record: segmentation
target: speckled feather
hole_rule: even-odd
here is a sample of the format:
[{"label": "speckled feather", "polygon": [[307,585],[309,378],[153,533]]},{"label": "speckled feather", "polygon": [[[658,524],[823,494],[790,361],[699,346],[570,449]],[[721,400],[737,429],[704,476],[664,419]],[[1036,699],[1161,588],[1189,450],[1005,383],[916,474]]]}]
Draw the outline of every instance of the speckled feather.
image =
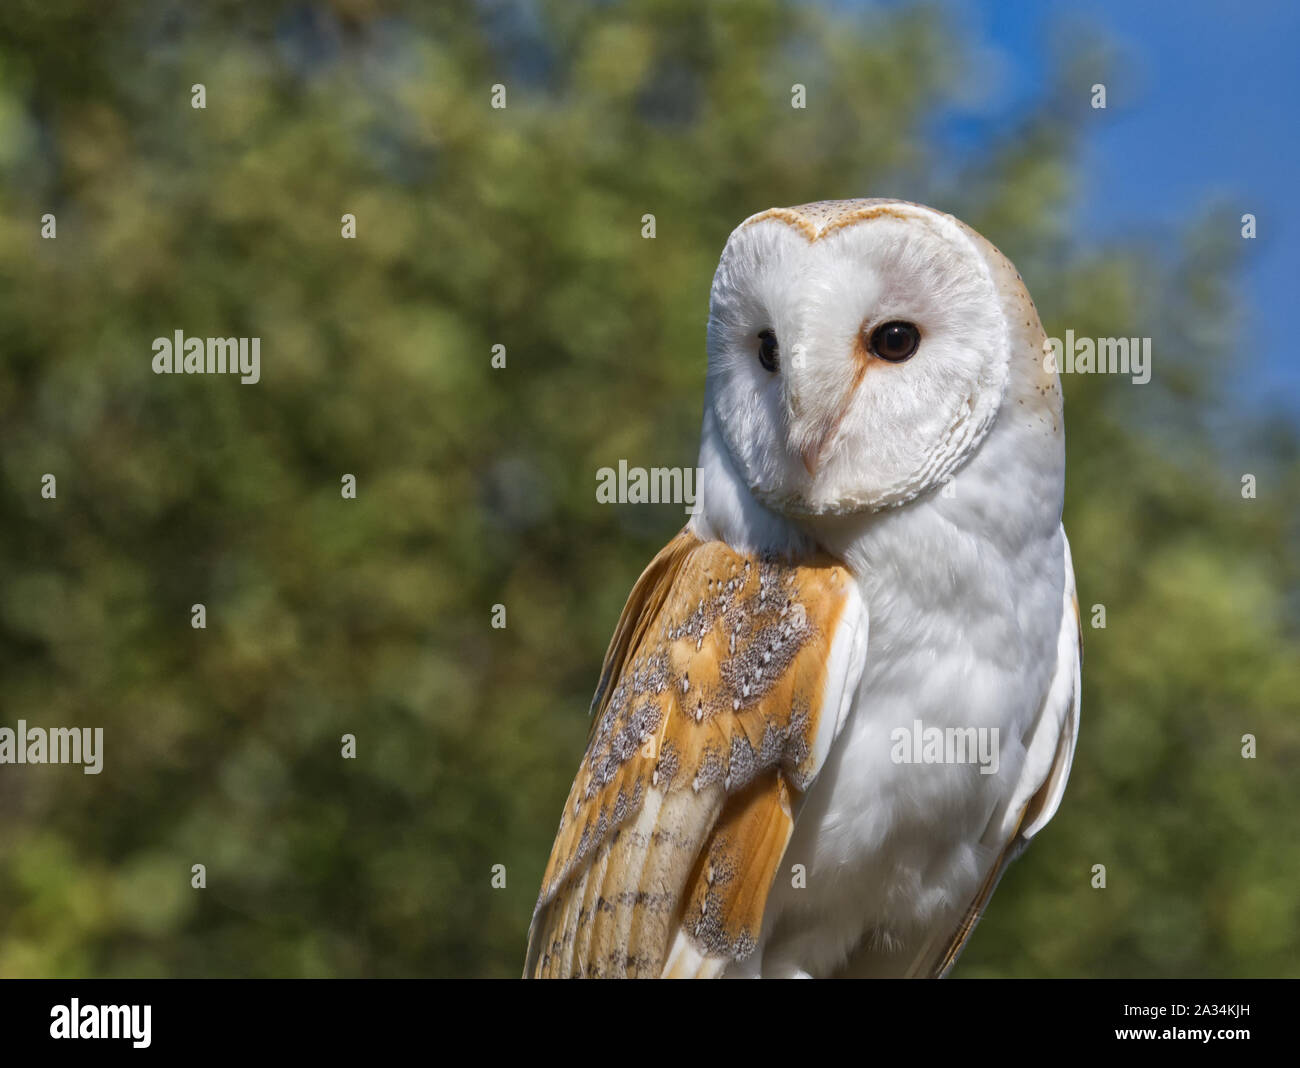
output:
[{"label": "speckled feather", "polygon": [[[750,952],[758,939],[767,895],[793,826],[792,806],[811,780],[827,747],[818,731],[835,729],[824,716],[830,646],[856,589],[846,570],[825,558],[794,565],[771,558],[752,558],[684,531],[657,556],[632,591],[607,655],[588,748],[565,805],[533,921],[526,976],[660,976],[676,939],[690,940],[689,974],[713,974]],[[673,960],[678,974],[687,969],[680,952]]]}]

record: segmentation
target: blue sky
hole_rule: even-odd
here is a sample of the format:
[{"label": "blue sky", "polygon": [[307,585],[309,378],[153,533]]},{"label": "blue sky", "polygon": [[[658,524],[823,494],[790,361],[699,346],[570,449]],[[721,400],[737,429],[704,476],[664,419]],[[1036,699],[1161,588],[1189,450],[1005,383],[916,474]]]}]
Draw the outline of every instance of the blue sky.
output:
[{"label": "blue sky", "polygon": [[1239,290],[1248,326],[1246,335],[1259,350],[1248,366],[1241,392],[1255,401],[1281,404],[1300,417],[1300,356],[1288,334],[1300,280],[1300,52],[1300,1],[1286,0],[1169,0],[1143,3],[1132,0],[946,0],[956,26],[969,46],[979,50],[980,82],[973,107],[981,125],[1014,116],[1031,105],[1052,82],[1053,45],[1066,25],[1090,26],[1117,50],[1117,69],[1108,81],[1108,106],[1083,137],[1077,222],[1083,234],[1100,238],[1127,233],[1170,232],[1219,197],[1241,210],[1224,222],[1239,232],[1240,213],[1256,214],[1260,237],[1246,245]]}]

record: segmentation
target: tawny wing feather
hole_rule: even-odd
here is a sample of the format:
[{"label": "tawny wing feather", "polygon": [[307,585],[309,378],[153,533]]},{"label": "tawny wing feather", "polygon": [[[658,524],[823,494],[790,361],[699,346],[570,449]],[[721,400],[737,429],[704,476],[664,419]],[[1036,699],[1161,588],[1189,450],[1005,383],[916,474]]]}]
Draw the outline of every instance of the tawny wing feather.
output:
[{"label": "tawny wing feather", "polygon": [[768,895],[790,835],[797,801],[819,769],[860,675],[865,648],[866,617],[851,575],[828,558],[797,565],[742,556],[720,542],[702,542],[685,531],[664,549],[636,583],[612,641],[593,706],[596,717],[587,751],[564,808],[533,921],[525,974],[537,977],[715,975],[754,949]]}]

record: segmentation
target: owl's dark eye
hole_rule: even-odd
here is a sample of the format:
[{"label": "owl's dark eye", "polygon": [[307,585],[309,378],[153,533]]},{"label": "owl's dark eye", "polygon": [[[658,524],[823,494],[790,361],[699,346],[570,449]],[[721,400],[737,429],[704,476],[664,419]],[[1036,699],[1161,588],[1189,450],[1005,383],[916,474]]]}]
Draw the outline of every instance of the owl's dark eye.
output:
[{"label": "owl's dark eye", "polygon": [[779,343],[774,333],[770,328],[760,331],[758,335],[759,343],[759,361],[763,368],[769,372],[776,372],[779,365]]},{"label": "owl's dark eye", "polygon": [[870,337],[870,350],[874,355],[891,362],[901,362],[911,357],[916,351],[920,342],[920,332],[914,324],[903,321],[891,321],[878,326]]}]

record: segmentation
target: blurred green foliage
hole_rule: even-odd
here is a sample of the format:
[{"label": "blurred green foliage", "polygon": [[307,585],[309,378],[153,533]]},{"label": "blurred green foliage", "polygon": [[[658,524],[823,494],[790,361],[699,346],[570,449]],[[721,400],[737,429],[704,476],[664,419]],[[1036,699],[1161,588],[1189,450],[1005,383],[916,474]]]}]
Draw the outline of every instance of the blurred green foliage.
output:
[{"label": "blurred green foliage", "polygon": [[[1211,209],[1179,235],[1098,245],[1071,232],[1074,165],[1092,74],[1063,61],[1058,91],[974,158],[954,165],[926,134],[928,118],[959,93],[966,55],[933,10],[832,14],[780,0],[704,5],[672,0],[577,4],[211,3],[24,0],[0,8],[0,703],[0,724],[104,726],[105,771],[0,765],[0,976],[517,975],[533,898],[587,724],[585,712],[606,640],[635,574],[684,519],[677,506],[598,506],[594,472],[605,464],[692,465],[697,447],[708,282],[730,228],[768,205],[883,193],[932,202],[975,224],[1019,264],[1052,334],[1154,337],[1155,381],[1141,389],[1107,376],[1067,380],[1070,530],[1083,606],[1106,605],[1107,629],[1086,631],[1084,722],[1071,785],[1058,818],[1007,876],[957,975],[1296,975],[1300,956],[1300,838],[1295,779],[1300,748],[1296,436],[1286,425],[1257,427],[1225,398],[1241,364],[1232,283],[1235,213]],[[262,382],[151,374],[151,339],[179,329],[192,336],[261,336]],[[1241,499],[1240,472],[1259,476],[1259,499]],[[340,736],[355,733],[359,759],[340,760]],[[58,475],[58,500],[40,499],[43,473]],[[190,866],[207,865],[207,890],[190,889]],[[792,83],[807,85],[808,109],[790,108]],[[340,238],[342,213],[357,215],[357,240]],[[44,212],[57,214],[57,240],[39,237]],[[507,85],[508,108],[489,108],[492,84]],[[507,630],[488,626],[496,602],[509,607]],[[357,500],[340,497],[342,474],[358,476]],[[208,629],[190,628],[194,602],[207,605]],[[1107,865],[1108,889],[1090,887],[1092,865]],[[639,236],[644,212],[657,215],[657,239]],[[1258,736],[1258,759],[1240,757],[1245,732]],[[507,346],[507,369],[490,368],[492,345]],[[191,108],[192,84],[205,84],[207,109]]]}]

